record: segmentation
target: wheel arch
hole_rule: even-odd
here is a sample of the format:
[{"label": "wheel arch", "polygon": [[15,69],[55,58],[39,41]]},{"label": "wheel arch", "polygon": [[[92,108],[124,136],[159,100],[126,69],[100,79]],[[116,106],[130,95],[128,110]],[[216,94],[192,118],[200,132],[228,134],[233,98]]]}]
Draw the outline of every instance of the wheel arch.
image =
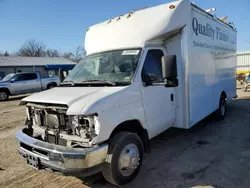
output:
[{"label": "wheel arch", "polygon": [[150,146],[148,133],[147,129],[144,129],[144,128],[139,120],[135,119],[133,120],[128,120],[121,123],[117,126],[116,127],[112,132],[109,138],[109,141],[116,133],[123,132],[131,132],[137,134],[141,139],[143,143],[145,152],[150,152]]},{"label": "wheel arch", "polygon": [[46,87],[48,89],[49,86],[55,86],[56,88],[57,84],[56,82],[49,82]]},{"label": "wheel arch", "polygon": [[221,93],[220,97],[222,97],[222,96],[226,99],[227,99],[227,95],[225,91],[223,90]]},{"label": "wheel arch", "polygon": [[0,87],[0,91],[6,91],[8,95],[11,95],[11,93],[9,89],[5,87],[1,88]]}]

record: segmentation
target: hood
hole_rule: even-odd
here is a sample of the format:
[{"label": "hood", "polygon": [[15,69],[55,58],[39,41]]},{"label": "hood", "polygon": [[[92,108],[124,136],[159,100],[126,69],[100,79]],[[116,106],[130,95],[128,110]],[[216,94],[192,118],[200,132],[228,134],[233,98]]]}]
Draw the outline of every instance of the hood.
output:
[{"label": "hood", "polygon": [[36,103],[55,104],[59,104],[66,105],[70,108],[71,107],[75,109],[72,111],[78,111],[78,113],[87,105],[91,104],[103,98],[119,91],[125,87],[56,87],[56,88],[38,93],[25,98],[21,100],[20,105],[27,104],[25,103],[32,102]]},{"label": "hood", "polygon": [[0,79],[0,86],[4,86],[8,84],[10,81],[1,81]]}]

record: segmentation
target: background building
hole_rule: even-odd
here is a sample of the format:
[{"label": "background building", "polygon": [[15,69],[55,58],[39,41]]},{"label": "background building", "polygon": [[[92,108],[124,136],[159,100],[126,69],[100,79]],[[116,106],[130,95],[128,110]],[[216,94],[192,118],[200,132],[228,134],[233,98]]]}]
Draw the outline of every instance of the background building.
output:
[{"label": "background building", "polygon": [[1,79],[6,75],[10,73],[23,72],[40,72],[41,76],[44,77],[49,77],[56,76],[58,75],[58,71],[61,67],[65,70],[70,70],[74,67],[76,63],[64,58],[59,58],[39,57],[0,57],[0,79]]},{"label": "background building", "polygon": [[237,52],[237,74],[249,74],[250,72],[250,51],[239,51],[241,52]]}]

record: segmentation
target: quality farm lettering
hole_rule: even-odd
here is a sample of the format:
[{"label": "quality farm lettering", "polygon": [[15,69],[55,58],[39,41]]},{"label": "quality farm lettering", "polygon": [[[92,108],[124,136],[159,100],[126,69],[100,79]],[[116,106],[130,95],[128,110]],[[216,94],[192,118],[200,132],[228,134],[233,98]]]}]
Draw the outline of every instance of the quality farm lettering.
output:
[{"label": "quality farm lettering", "polygon": [[230,42],[230,35],[228,34],[224,31],[218,27],[217,27],[214,29],[209,23],[203,24],[200,23],[197,18],[193,18],[192,23],[193,30],[196,35],[196,36],[201,35],[203,35],[209,37],[213,40],[215,39],[227,42]]}]

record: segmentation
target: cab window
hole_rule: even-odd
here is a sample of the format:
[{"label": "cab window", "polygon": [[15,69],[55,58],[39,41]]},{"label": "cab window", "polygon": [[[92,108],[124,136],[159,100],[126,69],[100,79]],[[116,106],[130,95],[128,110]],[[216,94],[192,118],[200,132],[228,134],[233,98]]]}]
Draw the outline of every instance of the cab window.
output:
[{"label": "cab window", "polygon": [[21,74],[16,75],[13,79],[15,80],[15,82],[19,81],[23,81],[23,75]]},{"label": "cab window", "polygon": [[164,82],[163,78],[162,77],[162,71],[161,60],[164,55],[163,51],[161,50],[149,50],[145,59],[145,60],[142,72],[143,75],[146,75],[150,77],[152,83],[160,83]]},{"label": "cab window", "polygon": [[29,73],[27,74],[23,74],[23,80],[32,80],[37,79],[37,75],[34,73]]}]

